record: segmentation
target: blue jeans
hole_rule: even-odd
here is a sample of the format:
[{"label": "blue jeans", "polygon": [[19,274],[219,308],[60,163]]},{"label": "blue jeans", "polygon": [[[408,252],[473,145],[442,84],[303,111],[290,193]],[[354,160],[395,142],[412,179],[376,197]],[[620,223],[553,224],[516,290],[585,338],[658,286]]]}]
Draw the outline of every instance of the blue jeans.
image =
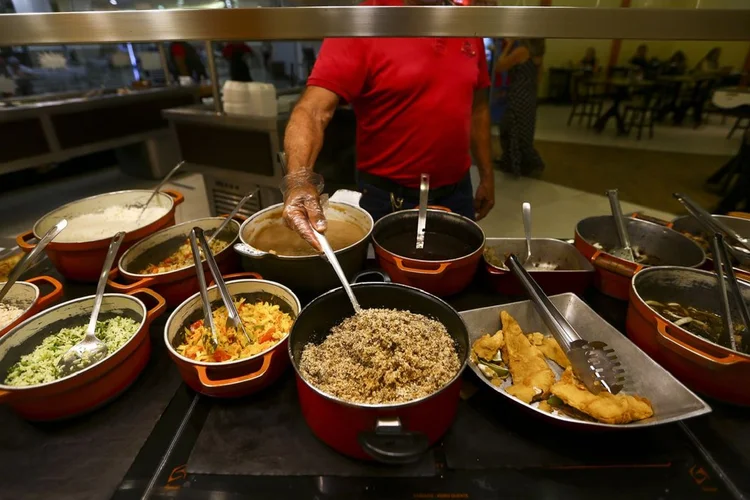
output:
[{"label": "blue jeans", "polygon": [[[429,204],[447,207],[453,212],[474,220],[475,218],[473,189],[471,183],[470,175],[468,174],[456,185],[456,189],[450,194],[437,199],[429,198]],[[360,200],[360,207],[367,211],[376,221],[394,211],[391,202],[391,193],[360,180],[359,185],[362,196]],[[414,209],[418,204],[418,200],[404,199],[401,209]]]}]

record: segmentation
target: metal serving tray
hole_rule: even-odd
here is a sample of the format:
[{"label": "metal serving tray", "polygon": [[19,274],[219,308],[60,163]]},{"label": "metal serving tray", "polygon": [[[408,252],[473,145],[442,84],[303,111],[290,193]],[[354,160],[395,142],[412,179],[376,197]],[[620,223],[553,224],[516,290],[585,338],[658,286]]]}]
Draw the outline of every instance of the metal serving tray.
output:
[{"label": "metal serving tray", "polygon": [[[616,329],[610,325],[574,294],[566,293],[549,298],[561,313],[586,340],[597,340],[605,342],[616,351],[628,374],[628,381],[624,391],[648,398],[653,406],[654,417],[624,425],[608,424],[578,420],[562,414],[547,413],[537,408],[538,403],[527,404],[505,392],[505,388],[513,383],[509,376],[501,387],[494,387],[471,361],[467,363],[481,381],[504,397],[542,416],[567,426],[612,429],[628,429],[649,427],[683,420],[712,412],[710,406],[693,393]],[[551,334],[529,300],[472,310],[460,313],[467,325],[471,344],[484,333],[494,334],[500,328],[500,313],[503,309],[516,319],[524,333],[540,332],[546,335]],[[563,371],[556,363],[548,360],[550,366],[559,378]]]},{"label": "metal serving tray", "polygon": [[[531,238],[532,262],[545,262],[559,265],[557,270],[539,270],[529,269],[530,273],[547,295],[551,295],[570,292],[582,295],[592,283],[595,271],[593,266],[578,250],[574,245],[561,240],[550,238]],[[486,258],[484,259],[490,285],[497,292],[508,295],[521,295],[525,294],[517,279],[509,270],[492,265]],[[519,256],[525,255],[526,245],[524,238],[487,238],[485,248],[492,248],[497,256],[501,258],[507,253],[514,253]]]}]

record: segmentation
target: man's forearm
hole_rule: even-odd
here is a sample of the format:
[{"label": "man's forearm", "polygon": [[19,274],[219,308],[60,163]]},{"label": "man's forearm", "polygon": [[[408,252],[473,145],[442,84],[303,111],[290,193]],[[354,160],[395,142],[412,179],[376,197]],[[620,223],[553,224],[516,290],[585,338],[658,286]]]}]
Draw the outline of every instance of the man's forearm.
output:
[{"label": "man's forearm", "polygon": [[488,100],[486,97],[486,90],[476,92],[475,96],[480,92],[484,93],[484,97],[481,96],[475,97],[475,103],[472,112],[471,139],[471,148],[473,157],[479,170],[480,177],[480,181],[489,182],[494,181],[494,176],[491,155],[490,113]]},{"label": "man's forearm", "polygon": [[284,148],[287,156],[287,162],[288,174],[304,170],[312,170],[316,159],[322,147],[324,139],[324,132],[327,121],[317,117],[314,111],[305,106],[296,106],[293,112],[285,132]]}]

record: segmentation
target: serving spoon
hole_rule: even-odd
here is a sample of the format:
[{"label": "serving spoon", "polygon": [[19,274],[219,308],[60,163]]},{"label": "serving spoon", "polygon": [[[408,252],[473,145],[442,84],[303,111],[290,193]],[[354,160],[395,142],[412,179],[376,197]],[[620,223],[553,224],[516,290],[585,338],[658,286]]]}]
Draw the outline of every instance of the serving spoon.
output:
[{"label": "serving spoon", "polygon": [[358,301],[336,256],[334,251],[324,235],[313,229],[313,232],[318,242],[323,250],[323,253],[326,259],[333,268],[350,300],[356,315],[362,311],[362,309]]},{"label": "serving spoon", "polygon": [[426,225],[427,208],[429,197],[429,186],[430,178],[428,174],[421,174],[420,183],[420,195],[418,213],[416,241],[416,250],[423,250],[425,237]]},{"label": "serving spoon", "polygon": [[611,249],[608,253],[614,256],[631,262],[635,262],[635,256],[631,246],[629,235],[619,200],[618,189],[613,189],[606,192],[608,197],[620,244],[620,247]]},{"label": "serving spoon", "polygon": [[84,369],[93,364],[105,358],[108,352],[106,344],[96,336],[96,330],[97,322],[109,273],[112,267],[116,255],[125,237],[126,232],[118,232],[113,238],[107,253],[97,287],[91,314],[84,338],[78,343],[72,347],[58,360],[57,367],[61,376],[66,376]]},{"label": "serving spoon", "polygon": [[526,244],[526,255],[523,264],[524,268],[528,268],[531,264],[532,253],[531,246],[531,206],[529,202],[524,202],[522,206],[522,210],[524,231]]},{"label": "serving spoon", "polygon": [[9,275],[4,286],[0,291],[0,303],[2,300],[20,277],[27,269],[32,264],[45,248],[62,230],[66,228],[68,223],[66,219],[62,219],[47,231],[39,241],[35,248],[28,254],[18,262]]},{"label": "serving spoon", "polygon": [[153,199],[158,193],[161,189],[171,178],[185,163],[185,161],[181,161],[163,178],[155,188],[143,206],[141,212],[136,220],[136,224],[145,212],[148,206]]},{"label": "serving spoon", "polygon": [[211,235],[208,239],[208,244],[210,245],[217,235],[221,233],[225,229],[229,223],[239,211],[243,207],[247,201],[253,197],[259,192],[259,188],[243,197],[225,219],[217,229],[212,231]]}]

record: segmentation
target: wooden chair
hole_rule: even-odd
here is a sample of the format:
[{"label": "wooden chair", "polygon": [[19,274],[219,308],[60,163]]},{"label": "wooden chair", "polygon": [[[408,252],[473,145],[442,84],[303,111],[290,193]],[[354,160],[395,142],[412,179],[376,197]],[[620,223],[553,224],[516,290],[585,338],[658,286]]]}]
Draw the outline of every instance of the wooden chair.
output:
[{"label": "wooden chair", "polygon": [[586,128],[591,128],[594,122],[601,116],[605,95],[597,92],[597,88],[600,84],[591,81],[590,77],[583,76],[581,77],[574,77],[572,88],[572,92],[573,104],[566,124],[570,126],[574,118],[578,116],[578,124],[580,125],[587,118]]},{"label": "wooden chair", "polygon": [[654,130],[654,123],[658,116],[665,98],[665,87],[658,84],[640,91],[642,92],[629,102],[625,103],[625,107],[624,120],[626,124],[628,135],[634,126],[637,130],[636,140],[641,140],[643,128],[648,127],[649,131],[649,138],[653,138]]}]

